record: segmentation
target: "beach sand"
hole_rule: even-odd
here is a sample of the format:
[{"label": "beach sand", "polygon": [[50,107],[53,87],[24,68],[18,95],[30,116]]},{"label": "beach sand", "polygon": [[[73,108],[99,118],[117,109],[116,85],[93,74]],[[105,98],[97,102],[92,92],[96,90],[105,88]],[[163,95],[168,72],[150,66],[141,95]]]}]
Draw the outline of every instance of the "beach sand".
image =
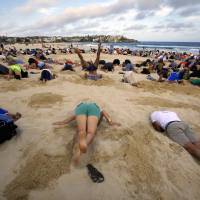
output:
[{"label": "beach sand", "polygon": [[[184,121],[190,124],[193,129],[200,135],[200,89],[189,84],[179,85],[147,81],[145,75],[135,74],[140,86],[137,88],[120,82],[122,75],[118,74],[119,68],[113,73],[102,73],[104,78],[98,82],[81,79],[82,72],[77,67],[77,73],[67,72],[60,73],[61,65],[54,66],[54,70],[57,74],[58,78],[47,83],[43,84],[38,81],[39,75],[31,75],[31,78],[20,81],[16,80],[6,80],[0,79],[0,106],[14,113],[19,112],[23,114],[22,118],[17,122],[19,135],[0,146],[0,158],[1,162],[0,179],[0,199],[17,200],[53,200],[57,199],[74,200],[135,200],[175,200],[179,199],[186,200],[198,200],[200,196],[200,164],[180,146],[161,134],[153,130],[149,122],[149,113],[155,110],[171,110],[177,112]],[[112,116],[113,120],[121,123],[122,127],[110,127],[104,120],[99,128],[96,136],[86,155],[82,156],[79,167],[70,166],[76,142],[76,124],[72,123],[61,129],[56,129],[52,126],[53,122],[65,119],[79,101],[91,99],[105,109]],[[93,183],[87,174],[86,166],[89,162],[100,170],[105,177],[105,181],[100,184]],[[122,62],[127,57],[136,63],[145,59],[143,58],[125,56],[102,55],[102,59],[110,61],[118,57]],[[68,58],[78,62],[78,57],[74,55],[53,55],[57,59]],[[95,59],[95,54],[83,54],[86,59]]]}]

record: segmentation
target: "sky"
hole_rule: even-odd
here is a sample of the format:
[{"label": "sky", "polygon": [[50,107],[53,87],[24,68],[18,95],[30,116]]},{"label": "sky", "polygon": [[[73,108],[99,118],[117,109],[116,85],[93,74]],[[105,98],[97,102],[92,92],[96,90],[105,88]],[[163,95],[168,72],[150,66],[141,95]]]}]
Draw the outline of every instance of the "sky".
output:
[{"label": "sky", "polygon": [[106,35],[121,35],[141,41],[169,41],[192,42],[200,42],[200,0],[97,0],[95,1],[89,0],[7,0],[0,0],[0,21],[0,35],[15,36],[63,36],[90,35],[97,35],[101,34]]}]

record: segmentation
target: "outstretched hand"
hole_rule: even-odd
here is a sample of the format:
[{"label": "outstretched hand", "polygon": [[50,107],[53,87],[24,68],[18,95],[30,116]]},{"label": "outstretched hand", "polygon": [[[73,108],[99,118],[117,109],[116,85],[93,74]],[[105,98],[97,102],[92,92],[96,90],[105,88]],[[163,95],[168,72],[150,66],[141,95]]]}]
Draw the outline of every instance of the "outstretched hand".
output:
[{"label": "outstretched hand", "polygon": [[66,124],[64,124],[59,122],[55,122],[54,124],[53,122],[54,128],[55,129],[64,128],[68,125]]},{"label": "outstretched hand", "polygon": [[116,122],[111,122],[110,125],[113,126],[121,126],[121,124]]},{"label": "outstretched hand", "polygon": [[54,122],[53,125],[61,125],[63,123],[59,122]]}]

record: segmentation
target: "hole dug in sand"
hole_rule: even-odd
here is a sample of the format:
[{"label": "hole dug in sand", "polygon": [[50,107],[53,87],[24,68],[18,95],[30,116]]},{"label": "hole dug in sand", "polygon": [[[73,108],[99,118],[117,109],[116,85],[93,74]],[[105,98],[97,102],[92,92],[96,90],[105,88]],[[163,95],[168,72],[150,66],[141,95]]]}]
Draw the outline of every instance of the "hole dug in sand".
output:
[{"label": "hole dug in sand", "polygon": [[91,85],[98,86],[105,86],[114,85],[115,81],[109,77],[108,77],[104,75],[102,79],[96,80],[98,81],[84,79],[81,75],[77,76],[79,75],[73,75],[69,77],[68,76],[67,81],[77,84],[86,85],[93,86]]},{"label": "hole dug in sand", "polygon": [[37,108],[44,107],[49,107],[57,103],[59,103],[63,101],[63,96],[56,94],[50,93],[50,92],[48,93],[44,93],[36,94],[32,95],[28,104],[31,107]]}]

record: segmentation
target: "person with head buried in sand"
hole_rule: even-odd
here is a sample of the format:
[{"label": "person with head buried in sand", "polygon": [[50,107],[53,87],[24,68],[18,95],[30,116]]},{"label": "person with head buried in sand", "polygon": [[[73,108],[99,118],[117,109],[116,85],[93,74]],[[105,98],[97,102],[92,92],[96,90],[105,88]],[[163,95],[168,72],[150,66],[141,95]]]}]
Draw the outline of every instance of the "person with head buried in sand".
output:
[{"label": "person with head buried in sand", "polygon": [[188,152],[194,156],[199,160],[200,160],[200,137],[192,131],[188,125],[180,119],[176,113],[175,112],[167,111],[155,111],[150,115],[150,119],[154,129],[160,132],[166,132],[166,135],[175,142],[179,144],[185,148]]},{"label": "person with head buried in sand", "polygon": [[84,74],[84,78],[88,80],[93,80],[98,81],[96,80],[102,79],[103,75],[102,77],[102,74],[98,74],[97,71],[97,67],[93,65],[92,65],[88,67],[87,70],[89,72]]},{"label": "person with head buried in sand", "polygon": [[79,138],[79,147],[75,155],[74,160],[75,164],[78,164],[80,159],[81,154],[82,154],[86,153],[90,144],[91,144],[94,139],[97,129],[101,122],[104,117],[109,124],[109,125],[113,126],[115,125],[120,126],[120,124],[113,121],[109,115],[106,111],[101,109],[95,102],[85,101],[87,102],[82,102],[76,106],[74,110],[72,115],[67,118],[66,120],[54,123],[53,125],[58,125],[58,128],[65,126],[69,123],[74,120],[76,120],[77,126],[77,130]]},{"label": "person with head buried in sand", "polygon": [[83,70],[87,70],[88,67],[92,66],[96,67],[97,70],[98,68],[100,58],[101,50],[101,43],[100,41],[98,45],[97,56],[95,62],[89,61],[85,61],[79,49],[77,48],[76,47],[75,52],[78,56],[81,62],[82,68]]}]

